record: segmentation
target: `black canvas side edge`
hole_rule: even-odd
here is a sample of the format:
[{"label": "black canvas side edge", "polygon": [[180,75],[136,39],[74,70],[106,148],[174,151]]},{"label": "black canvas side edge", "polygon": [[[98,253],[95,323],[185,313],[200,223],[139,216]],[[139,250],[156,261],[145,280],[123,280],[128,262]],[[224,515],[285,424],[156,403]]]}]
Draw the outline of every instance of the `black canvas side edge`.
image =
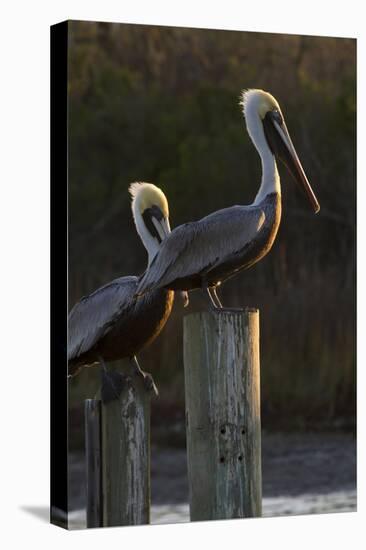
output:
[{"label": "black canvas side edge", "polygon": [[68,528],[68,423],[67,400],[67,279],[68,270],[67,263],[68,216],[67,203],[68,150],[67,146],[68,128],[67,93],[68,57],[68,22],[63,22],[51,27],[51,169],[51,240],[51,377],[51,488],[50,492],[51,508],[51,523]]}]

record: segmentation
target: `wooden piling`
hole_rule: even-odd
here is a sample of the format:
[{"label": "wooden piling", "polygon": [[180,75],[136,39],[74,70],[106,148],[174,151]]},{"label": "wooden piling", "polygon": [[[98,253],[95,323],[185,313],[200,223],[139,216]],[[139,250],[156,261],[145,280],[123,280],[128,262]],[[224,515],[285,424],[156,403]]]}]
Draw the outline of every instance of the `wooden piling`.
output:
[{"label": "wooden piling", "polygon": [[186,316],[184,320],[184,358],[188,467],[190,498],[190,515],[192,521],[253,517],[261,516],[261,445],[260,400],[259,331],[259,312],[255,308],[246,310],[196,313]]},{"label": "wooden piling", "polygon": [[102,470],[103,526],[138,525],[150,523],[150,403],[151,395],[146,389],[141,378],[133,375],[129,364],[120,360],[118,370],[131,376],[130,381],[126,383],[119,398],[110,402],[101,404]]},{"label": "wooden piling", "polygon": [[99,399],[86,399],[84,412],[85,416],[86,474],[87,510],[87,528],[100,527],[103,525],[102,510],[102,496],[101,477],[102,473],[101,462],[101,403]]}]

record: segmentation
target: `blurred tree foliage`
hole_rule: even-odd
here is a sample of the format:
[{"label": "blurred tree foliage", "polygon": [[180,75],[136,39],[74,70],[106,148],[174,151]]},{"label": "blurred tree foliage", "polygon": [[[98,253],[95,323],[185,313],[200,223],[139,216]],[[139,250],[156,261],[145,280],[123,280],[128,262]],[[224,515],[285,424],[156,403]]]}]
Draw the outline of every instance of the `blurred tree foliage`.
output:
[{"label": "blurred tree foliage", "polygon": [[[255,305],[261,308],[262,404],[264,423],[284,426],[294,418],[301,422],[331,421],[341,417],[353,421],[355,412],[355,223],[356,41],[346,39],[84,22],[71,22],[69,48],[69,286],[70,306],[84,294],[117,276],[143,273],[147,256],[134,230],[127,187],[131,181],[150,181],[162,187],[169,200],[172,226],[199,218],[221,207],[252,202],[260,181],[260,160],[246,132],[239,102],[240,90],[253,87],[267,89],[278,99],[300,158],[321,204],[321,214],[313,216],[304,198],[281,165],[280,172],[283,190],[283,218],[278,238],[270,254],[256,266],[225,284],[221,294],[226,305]],[[143,367],[154,372],[161,389],[160,407],[184,403],[181,340],[182,306],[178,303],[164,333],[142,356]],[[89,371],[73,383],[71,395],[75,402],[95,384],[95,373]],[[191,293],[192,309],[203,308],[207,302],[200,292]]]}]

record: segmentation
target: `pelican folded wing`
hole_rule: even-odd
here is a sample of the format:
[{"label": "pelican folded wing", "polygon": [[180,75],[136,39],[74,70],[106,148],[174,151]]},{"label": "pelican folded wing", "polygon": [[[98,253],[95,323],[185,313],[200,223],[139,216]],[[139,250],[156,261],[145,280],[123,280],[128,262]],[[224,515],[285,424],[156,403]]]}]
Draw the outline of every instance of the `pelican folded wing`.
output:
[{"label": "pelican folded wing", "polygon": [[[151,289],[164,287],[178,290],[185,290],[205,286],[208,275],[210,280],[216,278],[215,271],[221,264],[223,260],[229,258],[243,250],[260,232],[265,220],[265,213],[260,206],[236,206],[220,210],[196,222],[187,223],[175,229],[163,242],[158,253],[138,284],[137,293],[140,295]],[[230,274],[220,273],[220,278],[215,281],[216,283],[226,278]]]},{"label": "pelican folded wing", "polygon": [[96,343],[108,332],[123,311],[127,313],[128,307],[134,304],[133,296],[137,285],[138,278],[134,276],[129,276],[116,279],[87,296],[83,298],[74,306],[69,315],[69,328],[68,361],[72,360],[91,350]]}]

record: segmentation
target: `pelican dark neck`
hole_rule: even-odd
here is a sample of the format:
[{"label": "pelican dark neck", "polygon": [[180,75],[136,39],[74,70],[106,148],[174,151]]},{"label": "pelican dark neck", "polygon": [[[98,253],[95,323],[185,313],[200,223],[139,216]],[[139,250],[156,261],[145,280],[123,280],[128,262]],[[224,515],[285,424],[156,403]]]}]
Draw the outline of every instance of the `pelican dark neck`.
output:
[{"label": "pelican dark neck", "polygon": [[[275,192],[271,192],[264,196],[262,200],[258,203],[258,206],[260,206],[264,209],[269,208],[270,210],[271,211],[265,213],[267,213],[267,215],[271,213],[273,211],[271,210],[276,211],[281,208],[281,197],[278,192],[274,191]],[[272,217],[276,217],[275,212]]]}]

